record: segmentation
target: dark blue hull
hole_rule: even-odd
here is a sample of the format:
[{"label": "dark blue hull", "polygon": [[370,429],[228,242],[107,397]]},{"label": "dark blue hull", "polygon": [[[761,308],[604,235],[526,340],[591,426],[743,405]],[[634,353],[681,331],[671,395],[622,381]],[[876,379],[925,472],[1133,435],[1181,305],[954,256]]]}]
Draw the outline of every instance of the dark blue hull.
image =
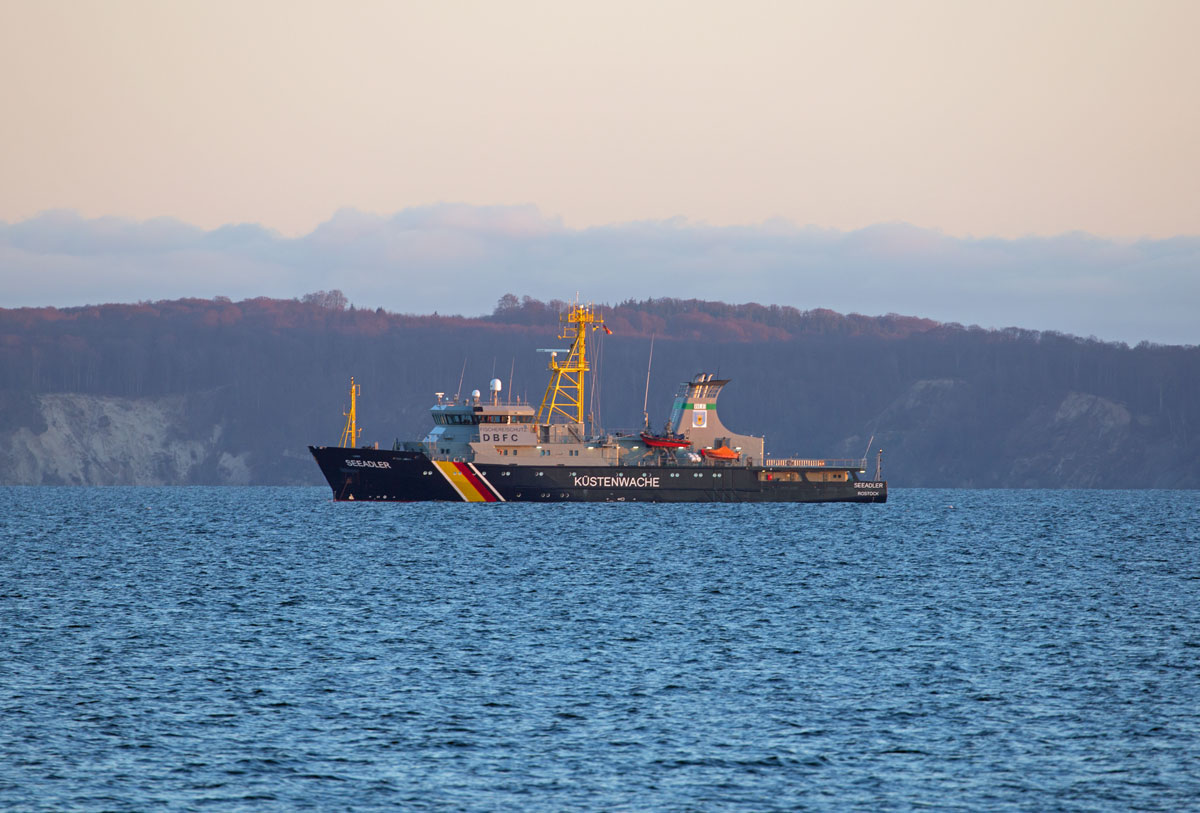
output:
[{"label": "dark blue hull", "polygon": [[324,447],[309,447],[337,500],[400,501],[555,502],[849,502],[883,503],[887,500],[887,482],[859,482],[851,470],[845,483],[814,480],[821,470],[798,468],[782,469],[726,465],[625,467],[508,465],[435,462],[420,452]]}]

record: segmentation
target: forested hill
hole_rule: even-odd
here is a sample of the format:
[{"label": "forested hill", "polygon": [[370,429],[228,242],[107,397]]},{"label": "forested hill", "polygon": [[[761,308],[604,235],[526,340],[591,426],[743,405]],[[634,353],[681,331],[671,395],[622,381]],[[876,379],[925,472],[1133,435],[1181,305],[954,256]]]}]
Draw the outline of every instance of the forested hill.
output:
[{"label": "forested hill", "polygon": [[[721,398],[722,419],[732,430],[765,435],[771,455],[862,456],[872,435],[884,451],[885,476],[896,486],[1200,488],[1200,348],[1113,344],[1052,333],[1012,329],[996,331],[900,316],[869,317],[783,307],[660,299],[624,302],[601,310],[614,335],[601,337],[593,358],[600,364],[595,411],[609,429],[640,425],[650,339],[655,338],[649,409],[656,424],[664,421],[677,383],[704,369],[734,379]],[[364,388],[358,411],[365,442],[423,436],[434,392],[484,391],[495,376],[516,396],[538,403],[546,385],[545,356],[535,350],[562,345],[555,337],[563,304],[505,295],[489,317],[414,316],[353,307],[337,291],[313,293],[300,300],[185,300],[78,308],[0,309],[0,483],[322,483],[305,447],[338,441],[350,375]]]}]

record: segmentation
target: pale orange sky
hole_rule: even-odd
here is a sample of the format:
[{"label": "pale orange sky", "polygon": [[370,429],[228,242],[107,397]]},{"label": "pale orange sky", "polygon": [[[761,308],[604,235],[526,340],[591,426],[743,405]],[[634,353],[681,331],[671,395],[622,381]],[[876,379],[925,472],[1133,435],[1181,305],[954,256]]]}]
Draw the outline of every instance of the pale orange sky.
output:
[{"label": "pale orange sky", "polygon": [[0,0],[0,220],[18,221],[50,208],[74,208],[86,216],[177,217],[205,228],[252,221],[292,235],[306,232],[344,206],[384,213],[429,203],[532,204],[571,227],[677,217],[719,225],[757,223],[773,218],[843,230],[897,220],[954,234],[1014,236],[1081,230],[1112,238],[1200,234],[1200,47],[1200,2],[701,2],[206,2]]}]

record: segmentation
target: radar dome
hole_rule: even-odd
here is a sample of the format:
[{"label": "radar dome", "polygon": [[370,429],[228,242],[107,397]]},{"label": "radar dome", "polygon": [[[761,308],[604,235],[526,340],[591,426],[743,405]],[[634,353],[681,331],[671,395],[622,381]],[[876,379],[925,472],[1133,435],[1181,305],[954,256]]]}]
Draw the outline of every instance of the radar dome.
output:
[{"label": "radar dome", "polygon": [[478,399],[479,398],[481,394],[479,390],[475,389],[471,392],[472,398]]},{"label": "radar dome", "polygon": [[493,378],[490,383],[489,387],[491,392],[496,393],[502,391],[502,384],[501,380],[497,378]]}]

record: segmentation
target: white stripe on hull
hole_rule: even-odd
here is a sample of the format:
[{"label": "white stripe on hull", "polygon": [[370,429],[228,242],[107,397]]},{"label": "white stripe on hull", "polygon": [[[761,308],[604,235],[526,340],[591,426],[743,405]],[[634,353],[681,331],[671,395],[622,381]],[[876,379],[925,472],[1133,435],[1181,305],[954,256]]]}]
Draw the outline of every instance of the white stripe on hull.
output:
[{"label": "white stripe on hull", "polygon": [[491,492],[498,500],[503,502],[506,501],[505,499],[498,491],[478,469],[473,462],[468,462],[467,464],[472,471],[479,479]]}]

